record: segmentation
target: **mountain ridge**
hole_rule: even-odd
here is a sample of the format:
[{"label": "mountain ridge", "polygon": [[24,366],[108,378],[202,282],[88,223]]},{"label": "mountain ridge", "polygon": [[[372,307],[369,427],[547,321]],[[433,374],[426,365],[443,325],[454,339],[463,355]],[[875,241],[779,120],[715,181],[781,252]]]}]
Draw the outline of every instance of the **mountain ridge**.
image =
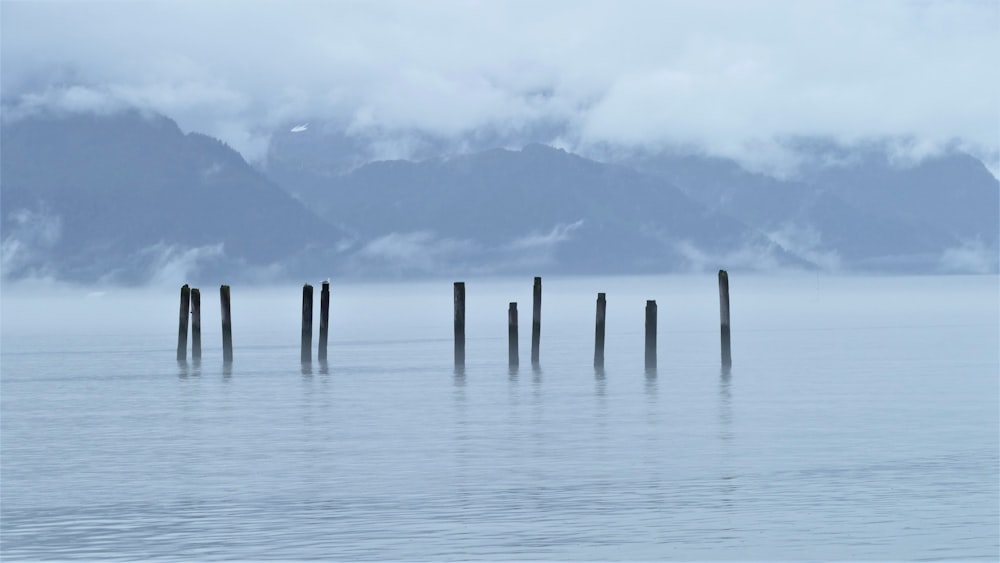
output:
[{"label": "mountain ridge", "polygon": [[[108,115],[38,115],[3,121],[0,175],[4,279],[47,277],[87,282],[139,283],[186,273],[265,280],[338,276],[436,276],[519,273],[660,273],[720,268],[762,270],[787,268],[838,271],[927,273],[996,272],[1000,183],[972,157],[943,155],[906,167],[893,166],[881,152],[840,155],[842,167],[818,167],[799,178],[781,179],[746,170],[728,159],[667,153],[632,153],[601,161],[541,143],[430,157],[421,161],[383,159],[331,174],[323,145],[280,155],[269,168],[255,169],[222,141],[194,132],[184,133],[168,117],[131,110]],[[359,159],[343,141],[333,163]]]}]

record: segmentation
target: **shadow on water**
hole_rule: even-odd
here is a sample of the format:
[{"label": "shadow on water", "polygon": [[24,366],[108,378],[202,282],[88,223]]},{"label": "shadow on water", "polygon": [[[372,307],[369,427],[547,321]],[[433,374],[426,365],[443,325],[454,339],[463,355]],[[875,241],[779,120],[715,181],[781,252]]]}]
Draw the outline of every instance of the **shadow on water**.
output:
[{"label": "shadow on water", "polygon": [[603,367],[594,367],[595,392],[596,396],[603,399],[606,395],[606,375]]},{"label": "shadow on water", "polygon": [[223,366],[223,370],[222,372],[224,380],[227,381],[231,378],[232,374],[232,361],[228,362],[224,362]]},{"label": "shadow on water", "polygon": [[301,363],[301,374],[304,376],[313,376],[312,362]]},{"label": "shadow on water", "polygon": [[329,375],[329,365],[326,359],[319,361],[319,373],[322,375]]}]

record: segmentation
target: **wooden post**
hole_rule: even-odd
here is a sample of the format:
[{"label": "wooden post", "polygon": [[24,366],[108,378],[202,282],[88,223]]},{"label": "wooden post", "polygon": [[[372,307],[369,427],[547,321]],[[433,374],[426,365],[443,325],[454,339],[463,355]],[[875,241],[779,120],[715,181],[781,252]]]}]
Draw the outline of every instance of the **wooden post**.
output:
[{"label": "wooden post", "polygon": [[657,353],[656,349],[657,343],[657,306],[655,300],[647,300],[646,306],[645,327],[645,365],[646,369],[655,369],[657,364]]},{"label": "wooden post", "polygon": [[177,349],[177,361],[187,361],[187,355],[188,324],[190,304],[190,289],[188,285],[184,284],[181,289],[179,316],[179,325]]},{"label": "wooden post", "polygon": [[508,316],[509,366],[514,367],[519,366],[518,335],[518,323],[517,302],[509,302]]},{"label": "wooden post", "polygon": [[598,293],[596,310],[595,339],[594,366],[601,369],[604,367],[605,345],[605,330],[606,308],[606,293]]},{"label": "wooden post", "polygon": [[201,325],[200,302],[200,290],[197,288],[192,288],[190,293],[191,305],[191,326],[192,348],[192,360],[196,361],[200,361],[201,357]]},{"label": "wooden post", "polygon": [[224,364],[230,364],[233,360],[232,328],[230,302],[230,286],[221,284],[220,289],[221,317],[222,328],[223,358]]},{"label": "wooden post", "polygon": [[454,282],[454,359],[456,367],[464,367],[465,363],[465,282]]},{"label": "wooden post", "polygon": [[729,287],[728,274],[725,270],[719,270],[718,277],[720,301],[721,350],[722,365],[729,368],[732,364],[731,349],[730,318]]},{"label": "wooden post", "polygon": [[532,366],[539,366],[540,346],[540,321],[541,313],[542,281],[541,277],[535,277],[533,287],[533,312],[532,327],[531,358]]},{"label": "wooden post", "polygon": [[327,350],[329,323],[330,282],[325,280],[322,284],[321,295],[321,302],[319,336],[318,361],[323,362],[327,361]]},{"label": "wooden post", "polygon": [[313,301],[313,286],[309,284],[304,284],[302,294],[302,312],[301,335],[301,363],[311,363],[312,323]]}]

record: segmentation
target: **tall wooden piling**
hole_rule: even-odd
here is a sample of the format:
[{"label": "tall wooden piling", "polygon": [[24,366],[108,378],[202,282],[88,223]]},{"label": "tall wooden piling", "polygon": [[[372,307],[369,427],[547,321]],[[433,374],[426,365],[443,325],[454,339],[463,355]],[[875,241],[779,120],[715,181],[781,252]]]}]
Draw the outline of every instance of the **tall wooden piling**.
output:
[{"label": "tall wooden piling", "polygon": [[190,305],[190,289],[188,285],[184,284],[181,289],[179,315],[179,324],[177,350],[177,361],[187,361],[187,355],[188,324]]},{"label": "tall wooden piling", "polygon": [[302,311],[301,334],[301,363],[311,363],[312,328],[313,298],[313,286],[309,284],[304,284],[302,292]]},{"label": "tall wooden piling", "polygon": [[220,289],[221,319],[222,327],[223,358],[224,364],[230,364],[233,360],[232,328],[230,302],[230,286],[221,284]]},{"label": "tall wooden piling", "polygon": [[510,302],[508,312],[508,334],[509,366],[514,367],[519,366],[518,335],[518,323],[517,302]]},{"label": "tall wooden piling", "polygon": [[533,287],[533,301],[532,324],[531,357],[532,366],[538,367],[540,361],[540,325],[541,309],[542,287],[542,281],[541,277],[535,277]]},{"label": "tall wooden piling", "polygon": [[465,361],[465,282],[454,282],[454,361],[456,367],[464,367]]},{"label": "tall wooden piling", "polygon": [[718,276],[720,303],[721,348],[721,358],[723,367],[728,367],[732,365],[731,348],[730,319],[729,284],[727,271],[719,269]]},{"label": "tall wooden piling", "polygon": [[604,367],[605,345],[605,330],[606,308],[606,293],[598,293],[597,299],[596,310],[595,337],[594,367],[601,369]]},{"label": "tall wooden piling", "polygon": [[321,294],[320,315],[318,359],[321,363],[327,361],[327,350],[329,323],[330,281],[325,281],[322,283]]},{"label": "tall wooden piling", "polygon": [[657,306],[655,300],[647,300],[645,315],[645,365],[646,369],[655,369],[657,364]]},{"label": "tall wooden piling", "polygon": [[200,290],[197,288],[192,288],[190,292],[191,306],[191,327],[192,349],[192,359],[198,362],[201,358],[201,325],[200,302]]}]

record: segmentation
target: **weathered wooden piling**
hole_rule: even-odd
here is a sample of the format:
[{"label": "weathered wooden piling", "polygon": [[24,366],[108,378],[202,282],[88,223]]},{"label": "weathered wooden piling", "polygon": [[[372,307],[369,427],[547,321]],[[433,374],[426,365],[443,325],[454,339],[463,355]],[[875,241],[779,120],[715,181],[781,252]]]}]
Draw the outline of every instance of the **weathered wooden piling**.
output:
[{"label": "weathered wooden piling", "polygon": [[655,300],[647,300],[646,304],[645,319],[645,365],[646,369],[655,369],[657,365],[657,306]]},{"label": "weathered wooden piling", "polygon": [[324,281],[322,283],[321,294],[320,315],[318,359],[321,363],[327,361],[327,350],[329,323],[330,281]]},{"label": "weathered wooden piling", "polygon": [[732,365],[731,348],[730,319],[729,286],[728,273],[724,270],[719,270],[718,277],[720,301],[721,350],[721,358],[723,366],[728,367]]},{"label": "weathered wooden piling", "polygon": [[606,308],[606,293],[598,293],[597,299],[596,310],[595,337],[594,368],[604,368],[605,344],[605,330]]},{"label": "weathered wooden piling", "polygon": [[465,361],[465,282],[454,282],[454,359],[456,367],[464,367]]},{"label": "weathered wooden piling", "polygon": [[519,366],[518,335],[518,322],[517,303],[512,301],[509,305],[508,316],[509,366],[514,367]]},{"label": "weathered wooden piling", "polygon": [[302,311],[301,334],[301,363],[311,363],[312,328],[313,298],[313,286],[309,284],[304,284],[302,294]]},{"label": "weathered wooden piling", "polygon": [[201,358],[201,325],[200,302],[200,290],[197,288],[192,288],[190,292],[191,306],[191,327],[192,349],[192,359],[198,362]]},{"label": "weathered wooden piling", "polygon": [[190,289],[188,285],[184,284],[181,289],[179,316],[179,324],[177,350],[177,361],[187,361],[187,355],[188,324],[190,305]]},{"label": "weathered wooden piling", "polygon": [[222,329],[223,357],[224,364],[230,364],[233,360],[232,328],[230,302],[230,286],[221,284],[220,289],[221,319]]},{"label": "weathered wooden piling", "polygon": [[533,287],[532,337],[531,344],[531,358],[532,366],[538,367],[540,361],[540,321],[541,313],[542,281],[541,277],[535,277]]}]

